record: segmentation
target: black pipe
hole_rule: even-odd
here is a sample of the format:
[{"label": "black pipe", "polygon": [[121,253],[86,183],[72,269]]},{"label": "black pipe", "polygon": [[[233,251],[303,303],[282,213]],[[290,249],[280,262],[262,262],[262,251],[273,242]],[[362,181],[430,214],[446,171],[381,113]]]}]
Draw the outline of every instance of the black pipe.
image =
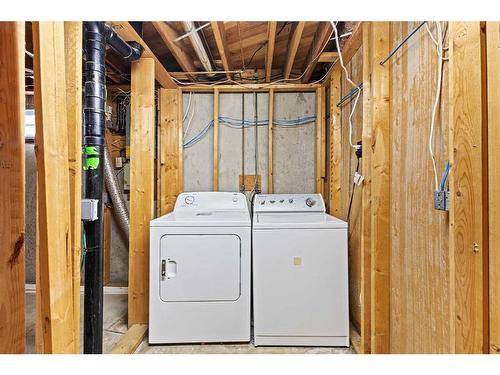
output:
[{"label": "black pipe", "polygon": [[120,56],[131,61],[138,59],[142,52],[142,47],[126,43],[109,27],[102,22],[85,22],[84,41],[86,58],[85,65],[85,89],[83,135],[83,168],[84,198],[98,200],[98,219],[93,221],[83,221],[85,252],[85,272],[84,317],[84,353],[102,353],[103,319],[103,205],[102,203],[104,182],[103,166],[104,162],[105,132],[106,80],[105,62],[106,44],[108,41],[111,46]]}]

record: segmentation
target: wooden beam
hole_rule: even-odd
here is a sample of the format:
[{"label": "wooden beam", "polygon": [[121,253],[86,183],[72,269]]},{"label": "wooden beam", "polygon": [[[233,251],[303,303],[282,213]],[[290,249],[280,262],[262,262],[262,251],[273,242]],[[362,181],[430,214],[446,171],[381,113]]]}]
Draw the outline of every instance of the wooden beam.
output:
[{"label": "wooden beam", "polygon": [[332,69],[334,69],[330,83],[330,178],[329,201],[329,213],[334,216],[341,219],[344,219],[341,195],[342,183],[342,132],[341,109],[337,105],[341,98],[341,80],[342,74],[340,64]]},{"label": "wooden beam", "polygon": [[273,187],[274,189],[273,182],[273,129],[274,107],[274,89],[269,89],[268,108],[268,192],[269,194],[273,193]]},{"label": "wooden beam", "polygon": [[177,196],[183,191],[183,127],[182,120],[183,116],[182,105],[182,91],[179,89],[161,89],[159,97],[159,115],[158,119],[159,123],[158,138],[158,171],[157,202],[158,216],[165,215],[173,210]]},{"label": "wooden beam", "polygon": [[64,22],[33,22],[35,90],[37,181],[38,194],[37,198],[38,210],[37,216],[40,283],[36,291],[40,294],[40,309],[43,339],[43,349],[45,353],[80,353],[75,337],[75,316],[73,277],[73,266],[71,228],[72,224],[71,215],[68,150],[68,116],[66,91]]},{"label": "wooden beam", "polygon": [[137,349],[143,340],[146,335],[148,327],[146,324],[133,324],[122,337],[119,341],[112,349],[109,354],[133,354]]},{"label": "wooden beam", "polygon": [[318,62],[321,63],[330,63],[335,62],[338,58],[338,52],[324,52],[322,53],[321,53],[318,59]]},{"label": "wooden beam", "polygon": [[316,192],[324,195],[325,169],[325,96],[325,87],[319,87],[316,92],[316,161],[315,159],[316,167],[316,172],[315,176],[316,182]]},{"label": "wooden beam", "polygon": [[155,72],[155,78],[163,88],[177,88],[176,83],[172,79],[170,75],[165,68],[158,59],[145,42],[137,33],[130,24],[129,22],[109,22],[109,25],[114,28],[117,33],[126,41],[134,41],[142,45],[144,49],[142,56],[144,58],[151,58],[154,60]]},{"label": "wooden beam", "polygon": [[273,60],[275,44],[276,35],[277,23],[276,21],[269,21],[268,24],[268,39],[267,37],[268,42],[266,48],[265,70],[266,78],[266,82],[270,82]]},{"label": "wooden beam", "polygon": [[[211,24],[212,29],[222,63],[225,71],[231,71],[232,67],[229,49],[227,45],[224,23],[220,21],[212,21]],[[226,73],[227,79],[231,79],[230,73]]]},{"label": "wooden beam", "polygon": [[389,92],[389,65],[381,65],[375,62],[379,57],[387,55],[390,50],[389,31],[390,27],[389,22],[372,22],[372,29],[373,37],[372,42],[373,54],[371,78],[372,98],[372,131],[371,200],[371,210],[372,214],[371,227],[371,294],[372,298],[371,311],[371,347],[372,353],[390,353],[390,178],[391,174],[390,165],[390,151]]},{"label": "wooden beam", "polygon": [[0,167],[0,180],[2,184],[0,191],[0,210],[2,214],[2,222],[0,228],[0,354],[11,353],[9,354],[25,353],[25,247],[24,243],[25,227],[25,143],[24,135],[25,85],[24,71],[25,63],[24,51],[25,39],[25,22],[0,22]]},{"label": "wooden beam", "polygon": [[310,80],[311,76],[315,69],[320,57],[322,51],[325,47],[332,33],[332,26],[330,22],[321,22],[314,36],[313,40],[303,67],[304,74],[302,78],[302,82],[305,83]]},{"label": "wooden beam", "polygon": [[[179,35],[176,30],[171,27],[167,22],[159,21],[151,21],[154,27],[184,72],[193,72],[197,70],[193,63],[192,58],[188,53],[181,48],[179,44],[174,41]],[[193,76],[188,74],[187,76],[193,81]]]},{"label": "wooden beam", "polygon": [[305,24],[305,21],[300,21],[295,24],[293,29],[288,47],[287,57],[286,58],[283,73],[284,79],[288,79],[294,63],[296,54],[300,43]]},{"label": "wooden beam", "polygon": [[[363,35],[362,28],[362,22],[359,22],[353,27],[352,34],[346,42],[342,48],[342,54],[343,60],[346,65],[350,61],[356,52],[358,51],[362,44]],[[326,76],[323,81],[326,86],[330,79],[331,74],[331,70]]]},{"label": "wooden beam", "polygon": [[449,22],[449,114],[450,118],[449,135],[451,172],[449,177],[450,221],[450,235],[449,239],[451,278],[451,322],[452,326],[451,343],[455,353],[481,353],[488,348],[483,348],[484,325],[488,323],[484,319],[483,276],[483,263],[487,258],[488,251],[485,230],[487,219],[483,216],[487,210],[483,188],[483,182],[487,177],[483,168],[486,136],[483,132],[485,119],[482,110],[483,103],[482,99],[483,91],[481,63],[481,28],[479,22]]},{"label": "wooden beam", "polygon": [[73,299],[72,303],[73,309],[74,341],[75,351],[79,354],[80,346],[80,289],[81,277],[80,273],[81,251],[81,226],[82,150],[82,49],[83,31],[82,22],[64,22],[64,32],[66,91],[66,101],[68,136],[68,156],[69,178],[70,198],[71,242],[72,271]]},{"label": "wooden beam", "polygon": [[[373,108],[371,77],[373,61],[374,57],[372,52],[373,38],[371,22],[363,22],[363,29],[363,114],[362,137],[362,146],[361,173],[364,178],[361,188],[361,279],[361,289],[360,346],[361,353],[371,353],[371,218],[371,179],[372,157],[372,149],[373,141],[372,137],[373,117],[372,106]],[[332,81],[336,78],[332,75]]]},{"label": "wooden beam", "polygon": [[213,191],[219,191],[219,103],[220,105],[219,89],[215,87],[213,95],[213,106],[214,104],[213,113],[213,119],[214,123],[213,130],[214,128],[213,147]]},{"label": "wooden beam", "polygon": [[500,119],[498,115],[500,111],[500,77],[498,73],[500,69],[500,22],[488,22],[486,27],[487,37],[487,56],[488,122],[488,160],[489,232],[489,315],[490,324],[489,335],[489,353],[500,353],[500,174],[500,162],[497,152],[500,148]]},{"label": "wooden beam", "polygon": [[183,92],[212,92],[216,86],[220,93],[221,92],[255,92],[253,91],[262,92],[268,92],[269,88],[273,88],[275,92],[311,92],[316,91],[317,88],[323,86],[320,84],[291,84],[245,84],[244,87],[241,85],[235,85],[199,86],[195,85],[185,86],[181,88]]},{"label": "wooden beam", "polygon": [[154,186],[154,156],[155,126],[155,87],[154,83],[155,71],[155,62],[153,58],[144,57],[132,63],[131,108],[131,126],[130,147],[131,157],[130,218],[129,265],[128,310],[128,321],[129,327],[135,324],[143,324],[148,322],[149,281],[149,223],[153,216]]}]

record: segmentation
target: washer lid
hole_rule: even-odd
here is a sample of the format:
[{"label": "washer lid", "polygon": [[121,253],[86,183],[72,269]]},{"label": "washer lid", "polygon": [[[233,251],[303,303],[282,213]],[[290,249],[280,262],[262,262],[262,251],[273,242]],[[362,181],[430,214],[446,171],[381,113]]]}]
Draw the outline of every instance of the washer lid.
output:
[{"label": "washer lid", "polygon": [[256,213],[254,216],[254,220],[253,225],[255,229],[273,229],[302,228],[313,229],[317,228],[321,229],[326,228],[347,228],[347,224],[346,222],[325,213],[306,213],[302,212],[300,213]]}]

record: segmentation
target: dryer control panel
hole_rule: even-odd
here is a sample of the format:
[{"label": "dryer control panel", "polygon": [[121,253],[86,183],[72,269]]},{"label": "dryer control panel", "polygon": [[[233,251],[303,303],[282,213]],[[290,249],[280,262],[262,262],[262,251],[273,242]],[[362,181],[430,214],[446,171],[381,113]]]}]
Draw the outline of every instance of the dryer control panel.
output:
[{"label": "dryer control panel", "polygon": [[246,196],[240,193],[224,192],[185,192],[180,194],[177,198],[174,210],[175,213],[191,213],[221,211],[238,211],[248,212],[248,206]]},{"label": "dryer control panel", "polygon": [[325,206],[321,194],[260,194],[255,196],[254,205],[254,212],[325,212]]}]

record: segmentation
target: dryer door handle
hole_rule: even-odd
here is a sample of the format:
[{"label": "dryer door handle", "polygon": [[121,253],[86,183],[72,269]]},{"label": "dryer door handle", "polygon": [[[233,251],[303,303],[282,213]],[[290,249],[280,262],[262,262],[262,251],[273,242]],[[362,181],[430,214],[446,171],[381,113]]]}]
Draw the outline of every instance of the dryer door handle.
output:
[{"label": "dryer door handle", "polygon": [[166,260],[162,260],[162,264],[161,271],[162,280],[169,279],[173,278],[177,276],[177,262],[169,258]]}]

